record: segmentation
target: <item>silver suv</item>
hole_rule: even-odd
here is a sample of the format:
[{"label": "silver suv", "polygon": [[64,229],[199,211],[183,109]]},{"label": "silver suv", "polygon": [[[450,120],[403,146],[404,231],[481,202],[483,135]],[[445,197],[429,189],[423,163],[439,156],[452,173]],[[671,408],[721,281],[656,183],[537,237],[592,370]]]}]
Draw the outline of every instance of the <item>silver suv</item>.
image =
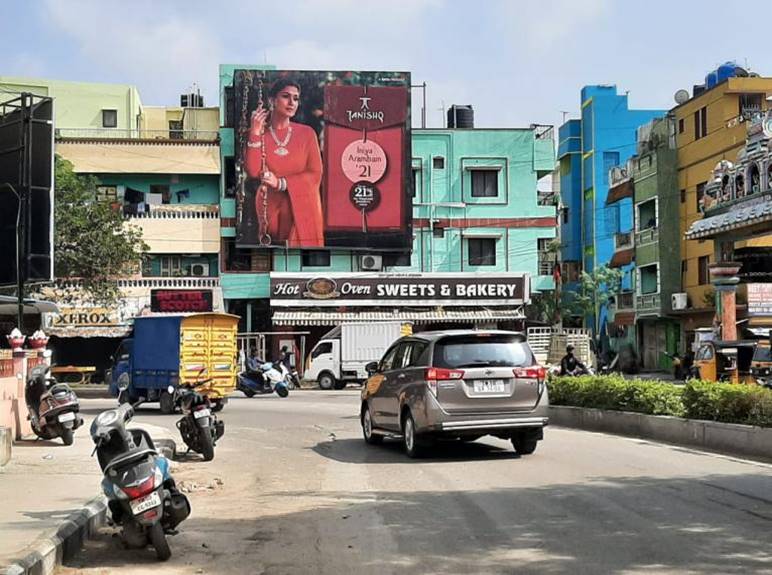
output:
[{"label": "silver suv", "polygon": [[408,456],[417,457],[435,438],[457,438],[467,441],[473,441],[486,434],[510,440],[518,453],[523,455],[532,453],[543,436],[543,427],[547,425],[548,400],[545,369],[538,365],[528,344],[521,332],[458,330],[441,332],[425,332],[399,339],[386,352],[380,362],[371,362],[367,367],[370,376],[363,387],[360,416],[365,442],[376,445],[386,437],[403,439]]}]

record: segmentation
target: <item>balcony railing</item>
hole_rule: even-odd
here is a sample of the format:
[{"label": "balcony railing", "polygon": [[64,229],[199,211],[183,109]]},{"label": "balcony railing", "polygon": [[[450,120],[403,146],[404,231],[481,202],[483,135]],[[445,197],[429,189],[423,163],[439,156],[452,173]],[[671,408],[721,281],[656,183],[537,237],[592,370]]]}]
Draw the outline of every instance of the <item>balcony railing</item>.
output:
[{"label": "balcony railing", "polygon": [[634,294],[631,292],[621,292],[616,296],[617,302],[617,310],[632,310],[634,307]]},{"label": "balcony railing", "polygon": [[162,277],[160,278],[145,278],[119,279],[117,282],[119,288],[212,288],[219,287],[220,282],[218,277],[198,278],[182,277],[172,277],[166,278]]},{"label": "balcony railing", "polygon": [[213,130],[144,130],[109,128],[57,128],[54,135],[58,139],[110,139],[188,141],[218,141],[220,132]]},{"label": "balcony railing", "polygon": [[219,216],[219,205],[192,204],[177,204],[145,205],[145,212],[137,212],[135,204],[126,204],[124,207],[124,214],[132,218],[145,219],[217,219]]},{"label": "balcony railing", "polygon": [[629,249],[634,247],[633,240],[633,232],[626,232],[624,233],[616,233],[614,237],[615,239],[615,250]]},{"label": "balcony railing", "polygon": [[649,294],[637,295],[636,300],[636,308],[638,311],[649,310],[658,310],[660,307],[661,297],[660,299],[660,294]]},{"label": "balcony railing", "polygon": [[658,228],[652,227],[640,231],[636,233],[635,238],[635,244],[641,246],[639,245],[655,242],[658,240]]}]

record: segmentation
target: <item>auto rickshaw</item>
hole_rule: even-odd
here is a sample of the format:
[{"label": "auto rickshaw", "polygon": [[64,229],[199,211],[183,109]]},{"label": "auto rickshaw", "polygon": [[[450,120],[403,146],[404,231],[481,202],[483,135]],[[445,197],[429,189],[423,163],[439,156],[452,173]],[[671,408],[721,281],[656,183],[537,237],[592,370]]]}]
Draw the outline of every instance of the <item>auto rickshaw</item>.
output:
[{"label": "auto rickshaw", "polygon": [[758,384],[768,387],[772,387],[772,350],[769,340],[760,340],[755,349],[751,365],[751,372]]},{"label": "auto rickshaw", "polygon": [[694,359],[693,376],[702,380],[721,382],[755,384],[756,380],[751,372],[751,364],[757,344],[757,341],[707,341],[702,343],[698,349]]}]

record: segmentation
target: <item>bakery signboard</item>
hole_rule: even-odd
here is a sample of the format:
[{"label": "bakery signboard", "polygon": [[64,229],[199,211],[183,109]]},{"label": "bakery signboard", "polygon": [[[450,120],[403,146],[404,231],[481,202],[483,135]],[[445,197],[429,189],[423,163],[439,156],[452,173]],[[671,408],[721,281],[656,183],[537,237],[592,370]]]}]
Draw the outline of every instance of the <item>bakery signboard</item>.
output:
[{"label": "bakery signboard", "polygon": [[372,274],[360,273],[313,275],[298,273],[271,273],[270,285],[272,306],[302,307],[321,306],[417,306],[524,305],[530,302],[530,276],[520,273],[480,273],[462,276],[454,274]]}]

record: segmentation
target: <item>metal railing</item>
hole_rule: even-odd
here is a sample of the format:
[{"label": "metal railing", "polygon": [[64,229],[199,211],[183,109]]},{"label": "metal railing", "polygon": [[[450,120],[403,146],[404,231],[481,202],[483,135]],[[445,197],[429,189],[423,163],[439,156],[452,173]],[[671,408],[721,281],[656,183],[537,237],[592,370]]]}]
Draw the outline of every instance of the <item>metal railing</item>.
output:
[{"label": "metal railing", "polygon": [[166,278],[162,277],[160,278],[139,278],[119,279],[117,282],[119,288],[212,288],[219,287],[220,282],[218,277],[201,278],[181,277],[172,277]]},{"label": "metal railing", "polygon": [[124,214],[131,218],[144,219],[217,219],[219,216],[219,206],[215,205],[197,204],[188,204],[176,205],[163,204],[159,205],[150,205],[146,206],[147,211],[140,213],[134,213],[132,209],[126,210],[127,205],[124,206]]},{"label": "metal railing", "polygon": [[56,128],[54,137],[62,139],[126,139],[186,141],[217,141],[220,133],[216,130],[144,130],[109,128]]},{"label": "metal railing", "polygon": [[621,292],[616,296],[617,302],[617,310],[628,310],[634,308],[634,296],[633,292]]}]

